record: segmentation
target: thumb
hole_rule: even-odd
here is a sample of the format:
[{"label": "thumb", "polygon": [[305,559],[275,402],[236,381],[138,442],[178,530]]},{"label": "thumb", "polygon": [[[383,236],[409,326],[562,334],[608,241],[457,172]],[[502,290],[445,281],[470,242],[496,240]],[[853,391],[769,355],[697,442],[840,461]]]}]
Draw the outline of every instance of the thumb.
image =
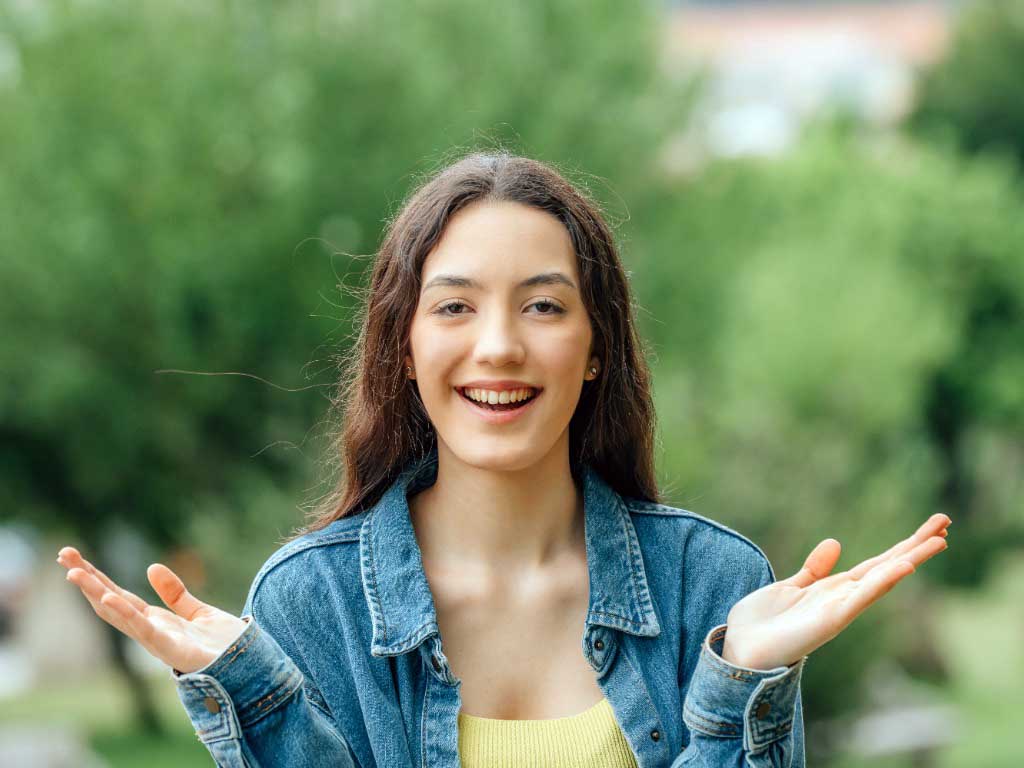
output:
[{"label": "thumb", "polygon": [[830,538],[824,540],[817,545],[807,557],[803,566],[796,574],[780,583],[789,586],[806,587],[827,576],[835,566],[839,559],[841,552],[841,544],[835,539]]},{"label": "thumb", "polygon": [[153,563],[147,570],[147,576],[150,583],[163,602],[177,615],[187,620],[191,620],[198,611],[208,606],[190,594],[179,577],[167,567],[158,563]]}]

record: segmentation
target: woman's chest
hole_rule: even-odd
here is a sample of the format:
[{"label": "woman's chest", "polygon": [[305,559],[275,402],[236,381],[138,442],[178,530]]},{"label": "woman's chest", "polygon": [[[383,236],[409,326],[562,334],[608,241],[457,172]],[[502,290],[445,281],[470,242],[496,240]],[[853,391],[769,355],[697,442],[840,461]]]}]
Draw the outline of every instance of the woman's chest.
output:
[{"label": "woman's chest", "polygon": [[586,580],[572,588],[570,579],[561,588],[523,593],[495,593],[484,599],[469,600],[440,585],[430,587],[434,594],[443,650],[455,675],[461,682],[461,711],[472,716],[506,720],[534,720],[573,716],[592,707],[605,696],[597,683],[595,673],[583,655],[582,640],[589,599]]}]

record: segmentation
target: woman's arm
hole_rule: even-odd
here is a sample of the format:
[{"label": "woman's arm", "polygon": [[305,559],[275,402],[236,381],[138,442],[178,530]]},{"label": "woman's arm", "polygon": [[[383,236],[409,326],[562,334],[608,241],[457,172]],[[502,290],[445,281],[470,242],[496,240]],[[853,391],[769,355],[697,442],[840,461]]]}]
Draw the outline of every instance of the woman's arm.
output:
[{"label": "woman's arm", "polygon": [[761,587],[732,606],[726,624],[715,628],[707,636],[684,702],[684,720],[691,732],[691,742],[674,762],[672,768],[699,767],[803,768],[805,762],[802,713],[799,686],[803,665],[808,654],[841,633],[854,619],[928,559],[946,549],[947,526],[952,522],[946,515],[935,514],[910,537],[848,571],[829,575],[839,559],[840,542],[827,538],[813,550],[798,573],[782,582],[773,582],[768,568]]},{"label": "woman's arm", "polygon": [[205,745],[220,768],[291,766],[299,768],[339,767],[355,768],[356,762],[348,745],[327,713],[311,703],[310,694],[316,695],[314,689],[272,636],[252,617],[247,615],[248,626],[239,638],[206,668],[187,674],[172,671],[180,698],[201,742]]},{"label": "woman's arm", "polygon": [[720,650],[726,627],[722,625],[712,630],[705,640],[700,659],[691,679],[684,705],[683,718],[690,732],[690,742],[671,767],[698,766],[709,768],[741,767],[760,768],[804,768],[805,758],[800,683],[803,660],[792,666],[768,670],[752,670],[730,664],[720,657]]},{"label": "woman's arm", "polygon": [[262,618],[279,633],[286,627],[272,605],[265,613],[255,606],[250,613],[248,601],[242,619],[199,601],[188,592],[179,578],[165,566],[153,565],[147,572],[151,585],[170,610],[146,604],[141,598],[117,586],[111,579],[82,558],[75,548],[66,547],[59,554],[58,563],[69,569],[67,579],[79,587],[99,617],[141,644],[149,653],[171,667],[180,698],[201,742],[205,745],[220,768],[272,768],[278,766],[317,768],[323,766],[356,767],[352,752],[327,713],[307,698],[318,694],[266,628],[260,624]]},{"label": "woman's arm", "polygon": [[[683,719],[690,733],[690,743],[672,764],[672,768],[696,767],[805,768],[805,752],[800,683],[805,658],[794,664],[773,669],[751,669],[735,665],[722,658],[723,644],[728,625],[723,624],[710,630],[704,640],[698,662],[691,676],[683,707]],[[746,581],[745,594],[775,582],[768,561],[759,556]]]}]

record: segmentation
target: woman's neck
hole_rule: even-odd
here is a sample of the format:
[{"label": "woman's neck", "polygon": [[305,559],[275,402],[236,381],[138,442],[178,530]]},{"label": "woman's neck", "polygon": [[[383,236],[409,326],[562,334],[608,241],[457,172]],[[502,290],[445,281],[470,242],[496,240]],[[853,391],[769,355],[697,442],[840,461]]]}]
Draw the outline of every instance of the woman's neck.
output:
[{"label": "woman's neck", "polygon": [[535,574],[571,558],[585,557],[583,498],[572,479],[567,450],[552,451],[549,456],[521,471],[494,471],[467,465],[442,446],[438,453],[438,471],[436,483],[409,499],[410,515],[424,561],[444,570],[507,578]]}]

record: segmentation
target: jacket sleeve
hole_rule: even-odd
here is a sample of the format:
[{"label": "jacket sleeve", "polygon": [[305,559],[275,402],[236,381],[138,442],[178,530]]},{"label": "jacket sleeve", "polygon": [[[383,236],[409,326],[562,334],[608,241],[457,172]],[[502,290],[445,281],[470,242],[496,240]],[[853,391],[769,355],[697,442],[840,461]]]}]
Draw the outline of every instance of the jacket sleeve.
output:
[{"label": "jacket sleeve", "polygon": [[254,604],[251,613],[249,597],[243,610],[243,619],[248,625],[236,641],[217,658],[201,670],[185,674],[172,670],[178,694],[198,737],[220,768],[318,768],[323,767],[356,768],[357,763],[351,750],[325,707],[315,704],[323,698],[274,637],[274,632],[286,642],[286,627],[281,623],[282,615],[271,606],[264,610]]},{"label": "jacket sleeve", "polygon": [[[722,624],[710,630],[706,637],[684,701],[683,719],[690,732],[691,741],[672,764],[672,768],[805,768],[805,757],[800,680],[806,657],[793,665],[767,670],[755,670],[733,665],[720,656],[727,626]],[[775,581],[770,566],[765,560],[764,573],[755,584],[755,589]]]}]

